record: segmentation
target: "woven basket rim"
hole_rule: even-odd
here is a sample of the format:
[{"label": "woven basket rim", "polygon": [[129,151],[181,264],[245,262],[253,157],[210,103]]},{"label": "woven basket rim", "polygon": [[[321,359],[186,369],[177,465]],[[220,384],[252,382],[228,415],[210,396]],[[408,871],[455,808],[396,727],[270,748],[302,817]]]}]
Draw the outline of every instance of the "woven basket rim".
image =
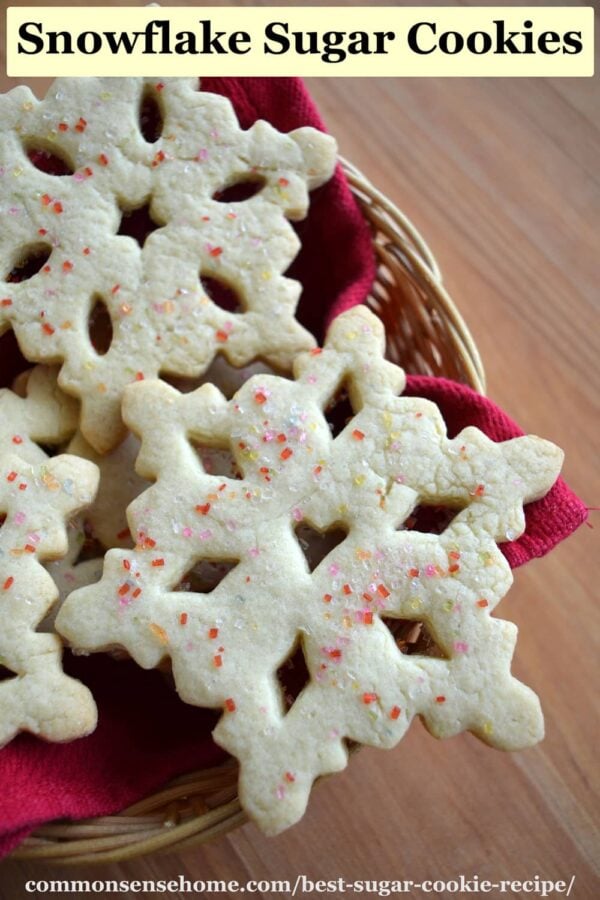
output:
[{"label": "woven basket rim", "polygon": [[[196,770],[173,779],[159,790],[113,815],[75,821],[62,820],[44,825],[26,839],[12,854],[12,858],[81,865],[103,862],[116,862],[156,852],[179,851],[220,837],[248,821],[236,792],[237,763],[232,759],[219,766]],[[398,363],[412,342],[419,344],[419,332],[401,334],[398,345],[391,341],[396,323],[406,313],[407,289],[415,309],[415,322],[430,336],[445,341],[443,354],[436,346],[430,361],[422,354],[428,349],[425,342],[419,349],[419,365],[434,370],[452,363],[454,371],[450,373],[480,393],[485,393],[485,375],[479,351],[462,316],[443,285],[441,272],[433,253],[411,220],[354,165],[343,157],[338,157],[353,193],[373,231],[373,240],[378,262],[378,275],[367,303],[385,321],[388,335],[387,356]],[[404,280],[399,296],[390,289],[394,277]]]}]

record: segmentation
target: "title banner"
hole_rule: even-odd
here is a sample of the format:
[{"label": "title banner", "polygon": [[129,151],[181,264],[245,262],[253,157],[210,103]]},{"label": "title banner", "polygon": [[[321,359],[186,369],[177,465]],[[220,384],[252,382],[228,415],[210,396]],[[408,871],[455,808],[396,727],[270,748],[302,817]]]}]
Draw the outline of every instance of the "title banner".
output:
[{"label": "title banner", "polygon": [[594,72],[594,12],[592,7],[334,7],[116,7],[12,7],[7,10],[7,74],[19,77],[51,76],[216,75],[241,76],[472,76],[592,76]]}]

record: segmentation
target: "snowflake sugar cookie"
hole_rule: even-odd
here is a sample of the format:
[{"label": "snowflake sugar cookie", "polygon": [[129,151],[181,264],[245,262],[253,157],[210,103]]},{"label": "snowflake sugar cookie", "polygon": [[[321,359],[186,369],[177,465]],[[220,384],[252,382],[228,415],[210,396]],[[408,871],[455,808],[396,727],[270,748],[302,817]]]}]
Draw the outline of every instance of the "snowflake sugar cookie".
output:
[{"label": "snowflake sugar cookie", "polygon": [[[242,132],[228,100],[196,89],[195,79],[88,79],[58,79],[42,102],[23,87],[0,97],[3,130],[0,139],[0,209],[8,226],[0,236],[0,277],[5,280],[0,299],[0,332],[11,326],[27,359],[62,363],[60,385],[82,401],[81,431],[98,452],[107,452],[125,436],[119,410],[124,387],[133,381],[165,374],[198,377],[220,351],[237,366],[259,357],[279,368],[289,366],[295,354],[312,346],[315,341],[293,318],[301,285],[283,276],[300,246],[288,220],[305,216],[309,190],[330,178],[335,164],[335,141],[310,127],[283,135],[261,120]],[[144,133],[144,109],[150,102],[160,127],[152,134]],[[244,200],[229,199],[236,184],[253,194]],[[131,220],[137,216],[146,222],[133,240]],[[104,321],[102,340],[98,341],[98,320]],[[226,288],[229,299],[218,299]]]},{"label": "snowflake sugar cookie", "polygon": [[[124,418],[142,440],[137,472],[156,482],[129,507],[128,514],[135,550],[108,552],[101,582],[71,594],[58,617],[58,629],[84,651],[123,645],[144,668],[170,656],[177,689],[184,702],[224,709],[214,738],[239,759],[241,803],[266,832],[277,833],[303,814],[314,778],[347,765],[345,738],[384,748],[394,746],[417,714],[439,738],[468,729],[493,746],[509,749],[529,746],[542,738],[543,722],[537,696],[510,674],[517,628],[490,615],[511,584],[512,574],[496,543],[523,533],[523,504],[544,495],[557,477],[563,454],[553,444],[531,436],[495,444],[473,427],[449,440],[438,408],[427,400],[397,397],[404,385],[404,372],[383,359],[383,326],[362,307],[340,316],[331,327],[324,349],[300,355],[295,365],[295,382],[263,374],[250,379],[229,402],[210,384],[184,396],[159,381],[132,386],[125,391]],[[240,477],[211,476],[201,469],[192,441],[232,451]],[[435,504],[452,508],[455,517],[439,535],[408,530],[406,523],[418,507]],[[223,580],[209,592],[181,589],[181,582],[200,558],[228,564]],[[290,708],[278,677],[282,664],[296,653],[305,662],[306,680]],[[392,625],[399,619],[426,631],[436,652],[402,652]],[[324,534],[339,533],[317,565],[308,563],[298,537],[300,526]],[[324,411],[344,386],[351,402],[349,422],[334,437]]]},{"label": "snowflake sugar cookie", "polygon": [[55,635],[38,633],[35,628],[57,598],[56,586],[41,562],[66,553],[65,520],[91,501],[97,485],[97,470],[93,464],[66,454],[33,464],[12,453],[2,452],[0,456],[0,509],[5,518],[0,530],[0,717],[0,746],[11,740],[19,731],[26,730],[52,741],[65,741],[87,734],[96,726],[96,709],[92,696],[85,686],[64,674],[61,665],[61,640]]}]

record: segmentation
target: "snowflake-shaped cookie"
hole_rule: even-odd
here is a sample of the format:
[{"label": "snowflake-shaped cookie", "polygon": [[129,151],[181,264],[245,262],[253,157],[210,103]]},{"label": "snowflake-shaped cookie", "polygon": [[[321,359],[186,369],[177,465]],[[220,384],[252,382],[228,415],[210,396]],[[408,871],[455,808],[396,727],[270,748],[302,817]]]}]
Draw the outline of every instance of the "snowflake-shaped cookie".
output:
[{"label": "snowflake-shaped cookie", "polygon": [[11,740],[19,731],[26,730],[52,741],[64,741],[87,734],[96,726],[96,709],[92,696],[85,686],[64,674],[61,665],[61,640],[55,635],[37,633],[37,625],[57,598],[56,586],[41,562],[65,554],[67,547],[65,520],[91,501],[97,485],[97,469],[93,464],[65,454],[39,463],[30,463],[13,453],[1,452],[0,457],[0,509],[6,518],[0,530],[0,717],[0,746]]},{"label": "snowflake-shaped cookie", "polygon": [[[98,452],[107,452],[125,436],[119,408],[124,387],[136,379],[157,377],[163,373],[194,377],[204,372],[219,351],[237,366],[259,356],[277,367],[288,367],[295,354],[315,343],[294,317],[301,285],[283,276],[300,245],[288,220],[305,216],[309,190],[327,180],[333,172],[336,145],[330,137],[307,127],[283,135],[262,120],[242,132],[228,100],[196,89],[195,79],[89,79],[59,79],[42,102],[23,87],[0,97],[3,128],[0,138],[0,209],[8,226],[0,236],[0,276],[6,280],[0,299],[0,331],[11,326],[27,359],[62,363],[60,385],[82,401],[82,433]],[[123,215],[144,207],[156,227],[141,246],[122,229]],[[145,140],[141,110],[151,100],[163,125],[159,138]],[[108,347],[94,348],[92,314],[99,309],[109,313]],[[40,170],[28,156],[42,153],[64,162],[65,176]],[[256,193],[246,200],[228,201],[228,188],[249,181]],[[230,312],[217,297],[224,285],[235,293],[240,307]]]},{"label": "snowflake-shaped cookie", "polygon": [[[314,778],[346,765],[345,738],[380,747],[394,746],[416,714],[440,738],[468,729],[495,747],[520,748],[538,741],[544,727],[537,697],[510,674],[517,628],[490,615],[511,584],[512,575],[495,542],[518,536],[524,529],[523,504],[544,495],[557,476],[563,453],[552,444],[531,436],[496,444],[471,427],[449,441],[439,409],[427,400],[397,397],[404,385],[404,372],[383,359],[384,335],[380,322],[362,307],[340,316],[331,327],[325,347],[298,357],[294,382],[263,374],[250,379],[229,402],[210,384],[184,397],[160,381],[133,386],[125,391],[124,418],[142,440],[137,472],[156,481],[127,510],[135,550],[108,552],[101,583],[71,594],[58,617],[58,630],[84,651],[123,645],[144,668],[170,655],[178,693],[188,703],[224,708],[214,738],[240,760],[240,796],[244,806],[267,832],[278,832],[302,816]],[[230,570],[209,594],[175,589],[199,558],[229,562]],[[346,535],[311,572],[295,531],[302,523],[319,532],[343,531]],[[436,655],[402,653],[388,625],[399,619],[421,623],[436,644]],[[213,477],[202,470],[191,441],[232,449],[240,478]],[[421,533],[403,527],[419,504],[453,506],[456,516],[440,535]],[[287,711],[277,671],[300,648],[308,681]],[[333,438],[324,410],[344,385],[354,413],[339,434]]]}]

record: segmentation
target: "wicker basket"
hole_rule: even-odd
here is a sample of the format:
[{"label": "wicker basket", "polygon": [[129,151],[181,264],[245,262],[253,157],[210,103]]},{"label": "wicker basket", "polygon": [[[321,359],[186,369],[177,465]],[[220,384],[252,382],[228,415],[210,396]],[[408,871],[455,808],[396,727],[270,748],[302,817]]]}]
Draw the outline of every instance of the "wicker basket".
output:
[{"label": "wicker basket", "polygon": [[[485,388],[485,378],[478,350],[462,318],[442,285],[440,271],[429,248],[409,220],[350,163],[342,160],[349,183],[372,229],[374,246],[378,260],[378,273],[369,304],[387,328],[387,357],[412,373],[440,375],[466,383],[483,394]],[[231,761],[221,767],[198,771],[176,779],[163,789],[116,815],[74,822],[65,821],[45,825],[25,841],[14,854],[15,858],[44,860],[64,864],[88,864],[96,862],[114,862],[158,851],[176,851],[209,841],[230,831],[247,821],[237,796],[237,763]]]}]

